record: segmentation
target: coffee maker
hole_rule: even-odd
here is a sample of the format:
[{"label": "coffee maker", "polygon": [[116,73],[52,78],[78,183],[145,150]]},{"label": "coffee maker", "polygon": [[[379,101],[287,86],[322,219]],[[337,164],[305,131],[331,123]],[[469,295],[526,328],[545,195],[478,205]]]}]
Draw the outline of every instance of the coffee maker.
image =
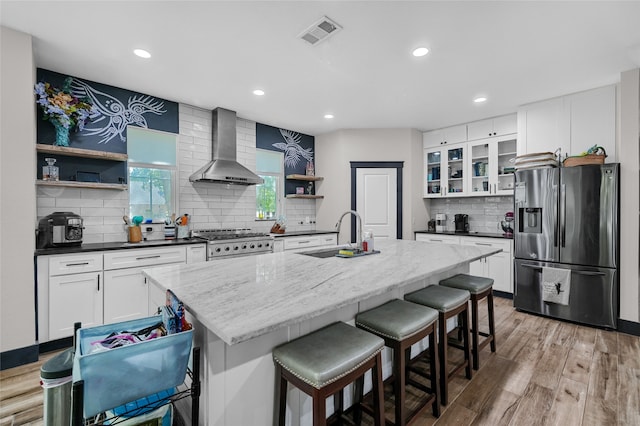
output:
[{"label": "coffee maker", "polygon": [[455,214],[454,217],[455,228],[455,232],[461,233],[468,232],[469,232],[468,214]]}]

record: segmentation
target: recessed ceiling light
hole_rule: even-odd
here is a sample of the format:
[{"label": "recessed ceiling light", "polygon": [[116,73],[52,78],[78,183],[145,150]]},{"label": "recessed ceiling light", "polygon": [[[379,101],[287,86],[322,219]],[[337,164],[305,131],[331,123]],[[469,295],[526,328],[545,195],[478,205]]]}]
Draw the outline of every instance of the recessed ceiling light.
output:
[{"label": "recessed ceiling light", "polygon": [[478,97],[473,100],[476,103],[482,103],[488,100],[487,99],[486,97]]},{"label": "recessed ceiling light", "polygon": [[334,117],[334,115],[332,114],[325,114],[324,117],[326,119],[333,119]]},{"label": "recessed ceiling light", "polygon": [[142,58],[143,58],[147,59],[151,57],[151,55],[148,51],[141,49],[134,49],[134,54]]},{"label": "recessed ceiling light", "polygon": [[257,89],[253,91],[253,94],[257,96],[262,96],[266,93],[264,91],[260,89]]},{"label": "recessed ceiling light", "polygon": [[429,49],[424,47],[419,47],[412,51],[413,56],[419,57],[424,56],[429,52]]}]

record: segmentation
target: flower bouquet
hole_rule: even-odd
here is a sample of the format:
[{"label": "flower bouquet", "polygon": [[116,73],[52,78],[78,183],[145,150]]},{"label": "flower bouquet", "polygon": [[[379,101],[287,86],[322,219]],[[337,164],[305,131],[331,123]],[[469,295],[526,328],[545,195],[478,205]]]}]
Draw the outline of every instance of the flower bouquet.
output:
[{"label": "flower bouquet", "polygon": [[72,94],[70,89],[72,78],[68,76],[64,81],[62,89],[56,88],[45,82],[40,82],[35,85],[34,93],[37,97],[36,103],[41,107],[44,114],[43,119],[51,122],[55,128],[56,132],[56,138],[55,145],[62,146],[69,146],[69,130],[76,129],[83,130],[86,121],[96,116],[98,112],[88,99],[79,99]]}]

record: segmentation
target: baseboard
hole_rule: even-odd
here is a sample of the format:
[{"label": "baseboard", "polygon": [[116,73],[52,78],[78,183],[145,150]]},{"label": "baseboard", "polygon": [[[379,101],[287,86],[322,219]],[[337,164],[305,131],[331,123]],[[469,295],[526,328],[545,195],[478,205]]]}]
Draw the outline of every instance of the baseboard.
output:
[{"label": "baseboard", "polygon": [[512,293],[495,290],[493,290],[493,295],[499,297],[508,299],[513,300],[513,295]]},{"label": "baseboard", "polygon": [[624,333],[633,335],[640,336],[640,323],[635,322],[621,319],[618,319],[618,327],[617,331]]},{"label": "baseboard", "polygon": [[64,349],[68,348],[73,346],[73,337],[69,337],[63,338],[42,343],[39,346],[39,353],[45,353],[57,350]]},{"label": "baseboard", "polygon": [[21,365],[32,363],[38,361],[39,353],[39,346],[36,344],[30,346],[7,351],[0,353],[0,371],[11,368],[17,367]]}]

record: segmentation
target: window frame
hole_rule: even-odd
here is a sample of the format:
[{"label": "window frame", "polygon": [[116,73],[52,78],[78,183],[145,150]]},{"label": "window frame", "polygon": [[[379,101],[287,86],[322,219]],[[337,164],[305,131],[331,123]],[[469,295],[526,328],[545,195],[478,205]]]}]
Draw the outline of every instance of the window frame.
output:
[{"label": "window frame", "polygon": [[[255,221],[275,221],[284,214],[284,182],[285,178],[284,173],[284,153],[277,151],[268,150],[266,149],[256,148],[256,174],[260,176],[271,176],[279,178],[276,182],[276,209],[274,217],[270,218],[259,218],[258,215],[257,204],[255,211]],[[257,155],[261,152],[278,155],[281,161],[278,162],[279,166],[279,173],[269,172],[264,172],[259,170],[257,164]],[[258,195],[257,189],[260,185],[256,185],[256,202]]]},{"label": "window frame", "polygon": [[[179,195],[177,191],[178,189],[177,174],[177,166],[163,165],[149,163],[133,162],[128,162],[127,166],[128,188],[129,195],[128,206],[129,216],[131,219],[131,179],[130,168],[158,169],[171,171],[171,191],[174,196],[169,210],[173,212],[178,212],[178,203]],[[154,219],[154,223],[158,221],[160,219]]]}]

